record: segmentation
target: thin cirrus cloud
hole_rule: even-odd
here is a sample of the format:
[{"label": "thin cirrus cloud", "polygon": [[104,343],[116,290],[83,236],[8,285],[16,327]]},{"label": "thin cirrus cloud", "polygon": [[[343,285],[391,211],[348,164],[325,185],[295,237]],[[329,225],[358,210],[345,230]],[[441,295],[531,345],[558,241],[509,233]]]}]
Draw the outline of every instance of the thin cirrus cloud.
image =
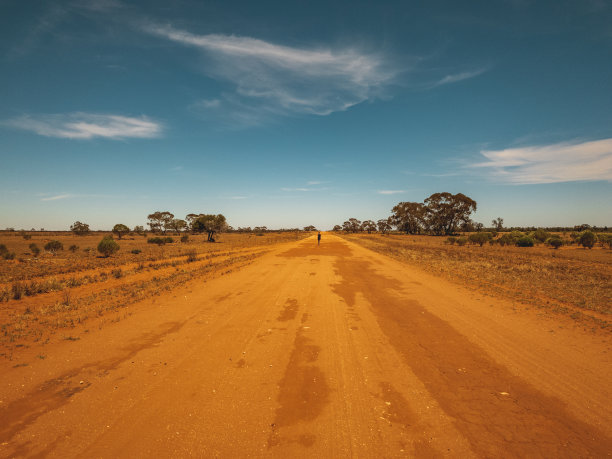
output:
[{"label": "thin cirrus cloud", "polygon": [[582,142],[578,141],[539,146],[532,146],[499,150],[487,150],[479,152],[487,161],[474,163],[469,167],[485,169],[498,180],[517,185],[567,182],[580,181],[612,181],[612,138]]},{"label": "thin cirrus cloud", "polygon": [[[262,109],[264,115],[310,114],[325,115],[340,111],[375,97],[394,79],[397,71],[388,59],[379,54],[361,52],[356,49],[308,49],[279,45],[255,38],[217,34],[198,35],[168,26],[150,25],[144,28],[145,32],[201,51],[206,60],[205,71],[209,76],[231,83],[234,87],[234,92],[225,94],[219,99],[202,101],[199,107],[210,109],[239,108],[244,111],[245,105]],[[249,117],[248,121],[254,124],[254,120]]]},{"label": "thin cirrus cloud", "polygon": [[96,138],[118,139],[135,138],[153,138],[161,136],[163,129],[163,125],[144,116],[138,117],[130,117],[117,115],[76,112],[68,114],[32,115],[26,115],[4,121],[2,124],[8,127],[29,131],[42,136],[70,139],[82,139],[86,140]]},{"label": "thin cirrus cloud", "polygon": [[405,190],[378,190],[377,192],[378,194],[387,195],[391,195],[405,193]]},{"label": "thin cirrus cloud", "polygon": [[445,85],[450,84],[469,79],[476,77],[482,74],[488,70],[485,68],[481,68],[476,70],[463,72],[447,75],[432,84],[433,87]]}]

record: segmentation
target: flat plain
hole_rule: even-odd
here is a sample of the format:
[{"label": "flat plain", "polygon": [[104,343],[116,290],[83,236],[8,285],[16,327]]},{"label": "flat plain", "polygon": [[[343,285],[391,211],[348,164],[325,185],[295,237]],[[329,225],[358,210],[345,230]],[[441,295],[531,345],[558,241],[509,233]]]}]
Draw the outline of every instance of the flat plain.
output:
[{"label": "flat plain", "polygon": [[[292,234],[262,236],[224,235],[218,245],[195,240],[150,248],[143,238],[121,241],[121,251],[106,259],[82,250],[101,239],[74,238],[80,252],[48,255],[36,276],[16,267],[30,262],[22,254],[9,271],[3,263],[2,284],[14,296],[12,284],[43,283],[54,277],[59,287],[1,302],[3,333],[0,379],[0,455],[10,457],[42,455],[52,457],[144,457],[157,456],[284,457],[607,457],[612,449],[612,368],[609,326],[610,250],[505,249],[484,247],[447,247],[437,239],[371,235],[341,237],[325,233],[321,243]],[[561,279],[574,279],[575,285],[557,284]],[[188,261],[190,250],[196,250],[195,260]]]}]

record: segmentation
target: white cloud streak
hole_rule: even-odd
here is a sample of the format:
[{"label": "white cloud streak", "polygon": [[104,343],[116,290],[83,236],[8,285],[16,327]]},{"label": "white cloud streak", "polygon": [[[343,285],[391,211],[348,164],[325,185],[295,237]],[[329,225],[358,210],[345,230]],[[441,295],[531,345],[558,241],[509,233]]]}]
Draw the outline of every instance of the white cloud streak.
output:
[{"label": "white cloud streak", "polygon": [[69,194],[59,194],[61,195],[50,196],[41,198],[41,201],[52,201],[65,199],[75,197],[75,195]]},{"label": "white cloud streak", "polygon": [[486,150],[479,152],[485,157],[487,161],[471,164],[471,168],[484,168],[489,169],[495,178],[515,185],[568,182],[577,181],[612,181],[612,138],[593,141],[581,142],[577,141],[540,146],[532,146],[499,150]]},{"label": "white cloud streak", "polygon": [[405,193],[405,190],[378,190],[377,192],[378,194],[387,195],[391,195]]},{"label": "white cloud streak", "polygon": [[432,87],[440,86],[450,84],[469,79],[479,76],[487,70],[486,68],[482,68],[476,70],[447,75],[442,78],[433,84]]},{"label": "white cloud streak", "polygon": [[260,107],[268,114],[278,115],[305,114],[328,115],[376,97],[383,88],[391,83],[397,72],[383,56],[376,54],[367,54],[354,49],[305,49],[279,45],[254,38],[215,34],[199,35],[166,26],[148,26],[143,30],[153,35],[200,50],[206,59],[205,72],[212,77],[232,83],[236,92],[222,100],[202,101],[200,107],[211,109],[244,109],[243,104]]},{"label": "white cloud streak", "polygon": [[144,116],[138,117],[129,117],[118,115],[86,113],[78,112],[67,114],[37,115],[26,115],[4,121],[0,124],[14,128],[33,132],[41,136],[71,139],[82,139],[86,140],[96,138],[118,139],[135,138],[151,138],[158,137],[162,134],[163,128],[161,124]]}]

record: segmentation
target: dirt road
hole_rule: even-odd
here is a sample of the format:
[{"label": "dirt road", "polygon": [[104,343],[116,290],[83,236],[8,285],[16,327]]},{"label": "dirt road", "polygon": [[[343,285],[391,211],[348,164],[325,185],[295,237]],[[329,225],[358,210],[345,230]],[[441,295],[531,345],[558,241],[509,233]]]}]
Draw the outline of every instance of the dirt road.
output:
[{"label": "dirt road", "polygon": [[7,360],[0,368],[0,456],[101,457],[203,456],[214,457],[607,457],[612,453],[612,371],[609,336],[582,331],[567,319],[553,317],[464,289],[326,233],[319,247],[314,237],[278,248],[239,271],[208,281],[198,281],[135,307],[133,315],[101,329],[82,333],[77,341],[64,341],[48,345],[39,359],[33,354],[27,366],[15,368]]}]

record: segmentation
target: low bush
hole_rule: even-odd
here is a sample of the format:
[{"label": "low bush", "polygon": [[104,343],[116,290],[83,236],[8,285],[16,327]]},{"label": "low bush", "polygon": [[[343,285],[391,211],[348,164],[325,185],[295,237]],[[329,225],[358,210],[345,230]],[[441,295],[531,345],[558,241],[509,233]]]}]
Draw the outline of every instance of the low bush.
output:
[{"label": "low bush", "polygon": [[531,237],[527,236],[521,236],[516,242],[516,246],[521,247],[533,247],[534,245],[534,241]]},{"label": "low bush", "polygon": [[132,255],[133,254],[137,254],[136,255],[141,253],[141,250],[139,249],[135,249],[131,250]]},{"label": "low bush", "polygon": [[68,250],[69,250],[73,253],[75,253],[79,248],[79,246],[73,244],[73,245],[70,246]]},{"label": "low bush", "polygon": [[541,229],[537,229],[532,235],[532,238],[541,243],[545,242],[547,240],[551,237],[550,233],[540,228]]},{"label": "low bush", "polygon": [[189,236],[186,234],[185,234],[181,236],[180,241],[182,243],[187,243],[189,240]]},{"label": "low bush", "polygon": [[457,238],[456,243],[456,244],[460,246],[464,246],[468,241],[468,240],[469,239],[464,236]]},{"label": "low bush", "polygon": [[553,236],[547,240],[547,244],[554,248],[554,249],[558,249],[560,247],[564,244],[562,239],[558,236]]},{"label": "low bush", "polygon": [[118,243],[110,236],[105,236],[98,245],[97,250],[105,257],[107,257],[118,251],[120,247]]},{"label": "low bush", "polygon": [[63,244],[59,241],[56,240],[52,240],[45,244],[44,248],[45,250],[54,254],[58,251],[63,249]]},{"label": "low bush", "polygon": [[453,245],[454,245],[457,240],[457,238],[453,236],[449,236],[446,241],[448,244]]},{"label": "low bush", "polygon": [[595,234],[591,231],[588,231],[588,230],[581,233],[578,239],[578,242],[585,248],[587,248],[592,249],[597,239]]},{"label": "low bush", "polygon": [[189,263],[192,262],[197,261],[197,253],[195,250],[191,250],[187,252],[187,260],[185,260]]},{"label": "low bush", "polygon": [[34,243],[30,243],[29,248],[33,256],[36,257],[38,256],[40,252],[40,248]]},{"label": "low bush", "polygon": [[482,247],[485,243],[491,240],[492,240],[492,236],[490,233],[486,232],[478,232],[476,233],[470,234],[469,238],[467,239],[473,244],[478,244]]}]

